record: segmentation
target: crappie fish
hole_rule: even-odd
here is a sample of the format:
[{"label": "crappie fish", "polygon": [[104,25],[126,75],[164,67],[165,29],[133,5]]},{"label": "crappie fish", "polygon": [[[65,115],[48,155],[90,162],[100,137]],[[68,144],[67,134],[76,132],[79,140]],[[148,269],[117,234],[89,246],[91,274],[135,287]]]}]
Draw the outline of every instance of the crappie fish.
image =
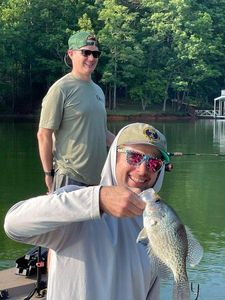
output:
[{"label": "crappie fish", "polygon": [[147,245],[149,255],[156,264],[158,268],[159,276],[165,277],[166,272],[168,275],[168,270],[172,271],[174,277],[173,294],[173,300],[190,300],[190,291],[188,277],[186,267],[186,263],[188,262],[193,266],[199,263],[203,255],[203,249],[187,227],[183,225],[179,217],[172,207],[171,207],[164,201],[160,197],[152,188],[150,190],[142,192],[140,195],[141,199],[146,202],[146,207],[143,214],[143,221],[144,227],[137,237],[137,242],[142,242]]}]

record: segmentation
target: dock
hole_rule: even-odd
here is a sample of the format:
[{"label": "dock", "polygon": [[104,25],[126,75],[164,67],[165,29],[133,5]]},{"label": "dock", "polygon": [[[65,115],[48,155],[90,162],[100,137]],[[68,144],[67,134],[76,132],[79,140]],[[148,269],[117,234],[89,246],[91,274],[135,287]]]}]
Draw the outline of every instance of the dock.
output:
[{"label": "dock", "polygon": [[214,109],[212,110],[195,110],[195,114],[197,117],[204,118],[221,119],[225,119],[225,90],[221,90],[221,96],[214,98]]},{"label": "dock", "polygon": [[[6,290],[8,294],[8,298],[0,298],[0,299],[19,300],[23,300],[34,290],[36,286],[37,280],[36,276],[26,277],[28,276],[18,275],[16,273],[16,268],[12,268],[0,271],[0,293],[4,293]],[[36,292],[33,297],[29,299],[46,299],[46,296],[42,297],[39,297]],[[45,273],[41,276],[41,280],[45,281],[47,277]]]}]

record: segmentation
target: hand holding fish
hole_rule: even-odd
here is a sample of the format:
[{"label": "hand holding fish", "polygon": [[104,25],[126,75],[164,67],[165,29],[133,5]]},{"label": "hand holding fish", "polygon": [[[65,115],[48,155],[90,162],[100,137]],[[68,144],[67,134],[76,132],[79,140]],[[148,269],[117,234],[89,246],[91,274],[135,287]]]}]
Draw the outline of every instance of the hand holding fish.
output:
[{"label": "hand holding fish", "polygon": [[137,216],[142,214],[145,207],[145,202],[140,199],[138,193],[140,193],[140,189],[136,188],[130,188],[119,186],[114,186],[112,187],[102,187],[100,191],[100,206],[101,210],[113,216],[118,217],[132,217]]}]

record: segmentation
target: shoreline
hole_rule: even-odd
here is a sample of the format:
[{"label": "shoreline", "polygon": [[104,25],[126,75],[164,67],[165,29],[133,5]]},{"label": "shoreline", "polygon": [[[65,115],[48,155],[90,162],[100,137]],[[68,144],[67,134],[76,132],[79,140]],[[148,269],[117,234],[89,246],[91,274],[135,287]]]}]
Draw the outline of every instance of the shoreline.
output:
[{"label": "shoreline", "polygon": [[162,120],[168,121],[179,120],[195,120],[197,119],[191,116],[186,116],[170,115],[154,114],[145,114],[127,115],[118,115],[108,114],[107,117],[107,121],[113,122],[120,121],[150,121],[155,120],[153,121]]},{"label": "shoreline", "polygon": [[[107,116],[107,121],[113,122],[120,121],[140,121],[163,120],[167,121],[180,120],[196,120],[197,118],[189,115],[183,116],[172,114],[164,114],[158,113],[160,114],[154,114],[140,113],[127,115],[123,114],[114,114],[108,113]],[[19,114],[5,114],[7,115],[0,114],[0,120],[7,119],[14,119],[35,120],[39,120],[39,115],[35,114],[25,114],[27,115]]]}]

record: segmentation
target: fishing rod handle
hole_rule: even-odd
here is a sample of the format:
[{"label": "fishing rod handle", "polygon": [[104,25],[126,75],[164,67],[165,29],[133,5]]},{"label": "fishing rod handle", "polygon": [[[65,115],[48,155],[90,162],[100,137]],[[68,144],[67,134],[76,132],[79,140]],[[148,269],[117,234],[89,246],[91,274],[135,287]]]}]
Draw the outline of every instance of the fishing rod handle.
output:
[{"label": "fishing rod handle", "polygon": [[172,152],[167,154],[170,156],[181,156],[184,154],[181,152]]}]

